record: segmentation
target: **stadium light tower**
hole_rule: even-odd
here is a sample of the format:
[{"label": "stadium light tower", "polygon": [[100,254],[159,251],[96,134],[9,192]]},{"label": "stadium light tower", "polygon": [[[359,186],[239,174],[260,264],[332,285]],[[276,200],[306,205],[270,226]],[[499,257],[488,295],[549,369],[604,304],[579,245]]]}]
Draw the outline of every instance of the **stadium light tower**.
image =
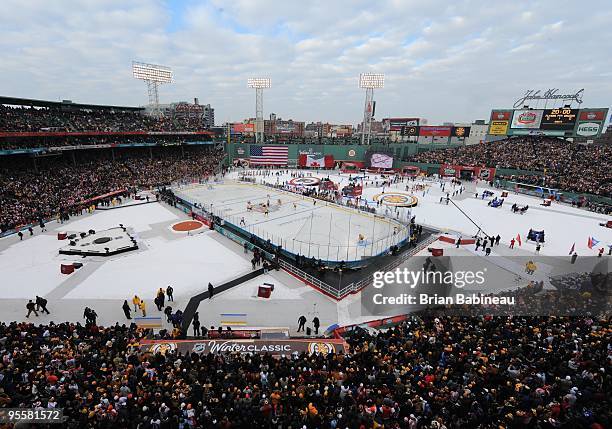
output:
[{"label": "stadium light tower", "polygon": [[371,125],[373,114],[373,95],[374,89],[384,88],[384,74],[378,73],[360,73],[359,87],[366,90],[366,96],[364,110],[364,114],[361,133],[361,145],[370,143]]},{"label": "stadium light tower", "polygon": [[145,81],[147,85],[149,103],[151,110],[151,114],[158,117],[161,113],[159,109],[159,98],[158,89],[159,85],[166,83],[172,83],[173,77],[172,70],[168,67],[164,66],[133,61],[132,63],[133,77],[137,79]]},{"label": "stadium light tower", "polygon": [[249,88],[255,88],[256,92],[256,126],[255,130],[256,134],[256,143],[264,143],[264,131],[263,108],[263,90],[271,87],[271,82],[270,78],[250,78],[246,81]]}]

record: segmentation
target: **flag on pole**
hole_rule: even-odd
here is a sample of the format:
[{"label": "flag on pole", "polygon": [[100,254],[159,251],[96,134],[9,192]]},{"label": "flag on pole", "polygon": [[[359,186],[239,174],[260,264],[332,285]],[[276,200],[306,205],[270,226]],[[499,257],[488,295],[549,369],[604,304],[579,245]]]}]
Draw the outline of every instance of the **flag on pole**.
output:
[{"label": "flag on pole", "polygon": [[520,247],[521,245],[522,247],[522,241],[520,235],[521,234],[517,234],[517,235],[516,239]]},{"label": "flag on pole", "polygon": [[593,237],[589,237],[588,242],[587,244],[589,249],[593,249],[599,242],[599,240],[597,240]]},{"label": "flag on pole", "polygon": [[569,252],[569,255],[572,255],[574,253],[575,249],[575,243],[574,243],[571,248]]}]

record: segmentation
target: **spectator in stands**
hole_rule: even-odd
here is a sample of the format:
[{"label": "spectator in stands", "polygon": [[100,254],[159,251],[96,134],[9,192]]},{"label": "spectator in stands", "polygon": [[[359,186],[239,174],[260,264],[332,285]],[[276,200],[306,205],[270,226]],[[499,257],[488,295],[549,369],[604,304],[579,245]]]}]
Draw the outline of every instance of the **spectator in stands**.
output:
[{"label": "spectator in stands", "polygon": [[444,163],[469,166],[481,166],[530,171],[534,173],[506,177],[502,176],[496,177],[566,191],[599,195],[608,197],[612,196],[612,180],[609,173],[612,169],[612,147],[608,145],[588,145],[573,143],[562,139],[546,137],[524,136],[482,144],[422,152],[408,158],[408,161],[435,163]]},{"label": "spectator in stands", "polygon": [[[356,328],[346,335],[351,351],[346,355],[323,353],[272,357],[266,354],[214,353],[141,352],[139,344],[145,332],[134,325],[105,327],[67,323],[40,325],[24,323],[0,324],[0,398],[3,407],[55,407],[64,409],[67,428],[92,427],[142,428],[151,426],[204,428],[247,427],[369,428],[382,427],[414,428],[513,427],[609,427],[612,422],[609,386],[610,321],[603,314],[592,313],[587,317],[567,317],[561,312],[554,317],[489,316],[490,311],[466,316],[463,306],[454,314],[444,310],[427,310],[394,327],[377,332]],[[586,296],[565,297],[551,291],[540,297],[541,289],[532,286],[516,292],[522,312],[538,312],[556,302],[567,307],[593,311]]]}]

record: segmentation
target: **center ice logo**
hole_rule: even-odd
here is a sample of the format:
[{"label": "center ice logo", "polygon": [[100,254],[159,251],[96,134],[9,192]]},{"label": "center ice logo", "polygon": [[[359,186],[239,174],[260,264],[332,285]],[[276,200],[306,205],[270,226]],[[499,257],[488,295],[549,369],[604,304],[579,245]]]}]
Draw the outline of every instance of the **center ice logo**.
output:
[{"label": "center ice logo", "polygon": [[418,199],[414,196],[406,194],[393,192],[392,193],[378,194],[374,195],[373,199],[378,202],[379,201],[387,205],[397,207],[413,207],[417,205]]},{"label": "center ice logo", "polygon": [[313,177],[304,177],[300,178],[297,178],[291,179],[289,183],[292,185],[299,186],[316,186],[320,184],[320,179]]}]

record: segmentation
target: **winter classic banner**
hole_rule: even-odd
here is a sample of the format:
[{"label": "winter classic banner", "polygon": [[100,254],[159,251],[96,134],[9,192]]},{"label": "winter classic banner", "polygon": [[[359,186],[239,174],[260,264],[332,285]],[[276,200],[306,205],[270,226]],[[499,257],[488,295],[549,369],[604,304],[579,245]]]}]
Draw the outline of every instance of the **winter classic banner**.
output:
[{"label": "winter classic banner", "polygon": [[275,356],[288,355],[295,353],[321,354],[336,353],[347,353],[348,347],[344,340],[334,339],[306,340],[299,339],[289,340],[232,339],[220,340],[178,340],[174,341],[156,340],[143,340],[140,344],[140,350],[143,352],[164,354],[169,352],[192,353],[208,354],[209,353],[220,354],[241,353],[262,354],[267,353]]}]

